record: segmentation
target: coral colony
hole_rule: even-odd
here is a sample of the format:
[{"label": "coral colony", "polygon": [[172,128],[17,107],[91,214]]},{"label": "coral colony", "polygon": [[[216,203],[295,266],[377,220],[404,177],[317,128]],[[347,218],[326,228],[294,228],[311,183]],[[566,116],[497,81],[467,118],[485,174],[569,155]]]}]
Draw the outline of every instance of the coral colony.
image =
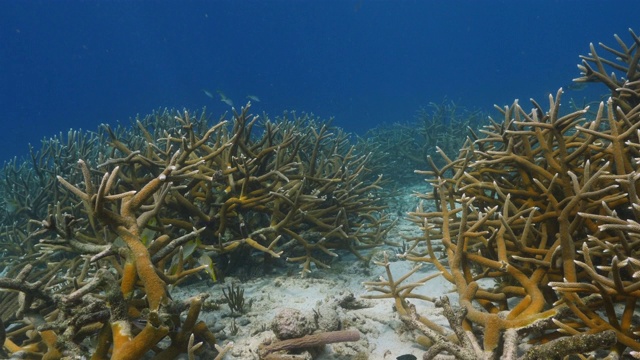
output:
[{"label": "coral colony", "polygon": [[[521,358],[526,359],[560,359],[567,355],[601,349],[617,359],[628,348],[635,357],[640,349],[640,323],[635,313],[640,295],[640,173],[636,170],[640,155],[640,51],[640,39],[632,31],[633,43],[629,46],[616,36],[620,50],[602,46],[617,59],[613,61],[598,55],[594,46],[579,66],[582,75],[576,82],[602,82],[612,91],[609,99],[599,104],[594,116],[585,108],[563,115],[560,111],[561,90],[549,99],[548,111],[534,101],[532,112],[526,112],[517,102],[501,110],[504,120],[491,122],[467,141],[456,158],[422,173],[429,177],[434,191],[419,197],[435,205],[435,210],[419,208],[409,216],[423,230],[424,236],[414,241],[402,257],[410,261],[433,264],[445,279],[455,285],[459,306],[451,306],[448,298],[426,299],[411,292],[430,278],[404,284],[406,277],[395,280],[387,270],[388,278],[366,284],[382,296],[395,299],[396,309],[404,321],[424,334],[418,341],[428,347],[425,360],[445,352],[459,359]],[[443,310],[452,330],[444,329],[416,312],[410,298],[431,300]],[[524,339],[532,344],[525,354],[519,354],[517,345]],[[389,269],[387,260],[379,264]],[[621,72],[624,78],[617,78],[616,72]],[[616,70],[608,75],[607,67]]]},{"label": "coral colony", "polygon": [[[16,223],[4,229],[8,244],[5,251],[6,277],[0,279],[0,287],[20,292],[4,294],[2,319],[5,325],[15,324],[3,339],[7,353],[52,359],[72,354],[90,354],[93,358],[136,359],[151,351],[168,360],[189,351],[190,337],[214,347],[216,342],[207,325],[197,319],[206,293],[182,303],[173,302],[168,289],[199,273],[216,280],[215,259],[230,252],[253,250],[274,258],[287,255],[287,261],[300,263],[304,275],[314,267],[323,268],[338,248],[359,255],[362,250],[382,244],[389,227],[380,199],[376,195],[381,180],[366,168],[369,157],[349,145],[345,133],[333,130],[309,116],[290,115],[276,122],[248,116],[248,105],[230,121],[220,121],[208,128],[205,117],[192,118],[190,114],[164,111],[137,122],[137,129],[104,129],[98,134],[69,133],[69,142],[50,141],[41,152],[33,154],[31,166],[11,164],[5,170],[5,196],[15,200],[15,208],[5,213],[5,224]],[[90,339],[96,341],[94,348],[87,348]],[[42,221],[25,220],[40,217]]]},{"label": "coral colony", "polygon": [[[138,120],[133,128],[103,126],[97,133],[74,131],[47,141],[25,161],[12,160],[3,167],[0,185],[4,206],[0,214],[2,251],[0,293],[2,357],[38,359],[131,359],[222,358],[233,344],[222,345],[200,316],[209,293],[173,301],[172,290],[193,280],[214,282],[224,275],[220,262],[248,262],[260,256],[263,265],[282,260],[300,264],[301,274],[328,267],[338,252],[348,252],[367,262],[369,251],[395,245],[386,238],[394,222],[387,216],[385,201],[391,181],[377,174],[393,174],[395,159],[417,142],[415,137],[394,151],[389,135],[404,128],[380,130],[352,146],[350,135],[310,115],[287,114],[275,120],[250,115],[250,104],[211,125],[207,115],[166,110]],[[616,36],[617,48],[601,46],[614,60],[598,54],[594,45],[582,61],[578,83],[595,82],[607,85],[611,97],[591,108],[561,109],[562,89],[548,99],[548,107],[534,102],[530,112],[518,103],[499,109],[503,117],[480,127],[470,126],[472,115],[464,115],[469,135],[422,114],[425,140],[440,146],[438,160],[429,156],[415,158],[433,191],[420,195],[421,205],[408,215],[424,235],[409,241],[400,256],[403,260],[436,267],[438,274],[419,277],[419,266],[394,279],[386,253],[377,263],[386,269],[386,278],[365,283],[371,292],[365,297],[393,299],[398,316],[417,334],[416,345],[424,347],[423,360],[446,355],[459,359],[560,359],[567,355],[599,351],[597,356],[638,356],[640,332],[636,308],[640,294],[640,173],[636,170],[640,155],[640,38],[631,31],[631,46]],[[262,359],[296,359],[295,350],[337,342],[357,341],[362,334],[352,328],[276,340],[256,351]],[[433,299],[413,291],[439,275],[455,286],[454,294]],[[441,308],[450,326],[445,328],[419,313],[412,302],[429,301]],[[234,312],[241,314],[245,304],[241,288],[214,286],[211,291],[223,292]],[[417,143],[417,152],[432,151]]]}]

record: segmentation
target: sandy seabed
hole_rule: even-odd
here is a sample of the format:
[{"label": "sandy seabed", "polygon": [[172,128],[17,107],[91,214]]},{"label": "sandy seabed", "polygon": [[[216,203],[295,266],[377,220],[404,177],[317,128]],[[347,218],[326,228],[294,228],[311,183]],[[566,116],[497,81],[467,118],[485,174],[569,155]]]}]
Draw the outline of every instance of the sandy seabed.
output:
[{"label": "sandy seabed", "polygon": [[[233,346],[224,359],[258,359],[258,345],[276,339],[270,325],[274,318],[282,309],[289,308],[298,310],[307,317],[337,317],[342,330],[355,329],[360,332],[360,341],[329,344],[312,356],[317,360],[340,359],[369,359],[378,360],[395,359],[399,356],[409,354],[420,358],[424,350],[415,341],[417,333],[409,330],[402,322],[394,310],[393,299],[362,299],[362,294],[376,295],[380,292],[368,292],[363,283],[367,281],[376,281],[386,276],[385,269],[371,262],[368,266],[349,253],[341,253],[330,265],[331,269],[315,269],[303,278],[295,271],[279,272],[244,281],[231,277],[224,278],[224,282],[213,285],[200,282],[174,290],[174,299],[194,296],[200,293],[211,293],[209,301],[220,305],[218,309],[202,312],[201,319],[211,327],[222,346],[233,341]],[[383,251],[389,255],[393,275],[396,279],[405,274],[414,266],[412,262],[400,259],[396,255],[400,248],[386,247],[376,250],[373,261],[383,260]],[[241,314],[234,314],[226,303],[221,289],[226,288],[232,284],[244,289],[245,311]],[[417,225],[410,223],[405,216],[400,216],[399,221],[389,235],[389,240],[402,244],[404,238],[419,236],[420,230]],[[438,276],[413,292],[433,297],[450,294],[453,286]],[[390,209],[394,214],[403,214],[415,208],[417,200],[412,194],[415,189],[407,188],[405,194],[391,200]],[[439,324],[447,326],[446,320],[430,302],[415,301],[418,312]],[[422,278],[437,271],[429,265],[417,271],[409,280]]]}]

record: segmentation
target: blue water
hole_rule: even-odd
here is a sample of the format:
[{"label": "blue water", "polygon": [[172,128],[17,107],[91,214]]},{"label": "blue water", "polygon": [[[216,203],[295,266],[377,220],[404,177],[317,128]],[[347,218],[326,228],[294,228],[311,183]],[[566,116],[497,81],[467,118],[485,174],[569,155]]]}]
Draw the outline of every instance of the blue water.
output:
[{"label": "blue water", "polygon": [[[219,89],[239,107],[253,94],[262,101],[254,104],[255,111],[278,115],[284,110],[309,111],[324,117],[335,117],[335,124],[354,132],[363,132],[379,123],[411,120],[418,107],[447,98],[470,108],[490,110],[494,104],[507,105],[517,98],[525,101],[532,97],[546,103],[545,97],[578,76],[578,55],[588,53],[589,42],[615,45],[614,32],[629,40],[627,28],[639,30],[640,1],[516,1],[369,1],[363,0],[309,1],[8,1],[0,2],[0,161],[27,153],[27,143],[38,145],[41,139],[72,128],[95,130],[100,123],[128,123],[131,117],[162,107],[199,109],[205,106],[215,115],[230,109],[215,93]],[[579,98],[603,92],[603,88],[593,86],[573,95]]]}]

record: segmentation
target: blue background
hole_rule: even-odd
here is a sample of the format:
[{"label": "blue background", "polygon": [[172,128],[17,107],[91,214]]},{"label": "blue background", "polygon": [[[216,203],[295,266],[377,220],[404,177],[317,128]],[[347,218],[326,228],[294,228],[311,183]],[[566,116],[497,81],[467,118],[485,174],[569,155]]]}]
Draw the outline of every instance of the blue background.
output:
[{"label": "blue background", "polygon": [[[278,115],[284,110],[308,111],[324,117],[335,116],[335,124],[359,134],[382,122],[410,121],[419,107],[446,98],[470,108],[491,111],[493,104],[507,105],[517,98],[523,101],[533,97],[546,104],[545,97],[578,76],[578,55],[588,53],[589,42],[616,45],[612,34],[617,33],[629,42],[628,27],[639,30],[640,1],[373,1],[359,0],[327,1],[226,1],[0,1],[0,160],[27,154],[27,142],[37,146],[41,139],[72,128],[96,130],[100,123],[129,123],[130,118],[163,107],[199,109],[205,106],[215,117],[230,108],[217,98],[216,90],[221,90],[240,107],[248,94],[260,97],[253,110]],[[590,86],[574,96],[582,97],[604,92],[605,88]],[[215,94],[215,100],[205,95],[203,88]]]}]

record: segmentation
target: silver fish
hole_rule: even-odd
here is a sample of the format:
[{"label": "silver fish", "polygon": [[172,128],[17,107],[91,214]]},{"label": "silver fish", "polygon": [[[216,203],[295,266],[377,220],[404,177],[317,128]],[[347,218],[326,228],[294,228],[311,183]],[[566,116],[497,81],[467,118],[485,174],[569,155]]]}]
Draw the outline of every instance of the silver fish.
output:
[{"label": "silver fish", "polygon": [[569,89],[569,90],[576,91],[580,91],[586,88],[588,84],[585,82],[572,82],[565,87]]},{"label": "silver fish", "polygon": [[207,89],[203,89],[203,91],[205,94],[207,96],[213,99],[214,98],[215,98],[213,94],[209,91]]},{"label": "silver fish", "polygon": [[220,99],[221,101],[230,106],[233,106],[233,101],[224,94],[221,90],[217,90],[218,95],[219,93]]}]

